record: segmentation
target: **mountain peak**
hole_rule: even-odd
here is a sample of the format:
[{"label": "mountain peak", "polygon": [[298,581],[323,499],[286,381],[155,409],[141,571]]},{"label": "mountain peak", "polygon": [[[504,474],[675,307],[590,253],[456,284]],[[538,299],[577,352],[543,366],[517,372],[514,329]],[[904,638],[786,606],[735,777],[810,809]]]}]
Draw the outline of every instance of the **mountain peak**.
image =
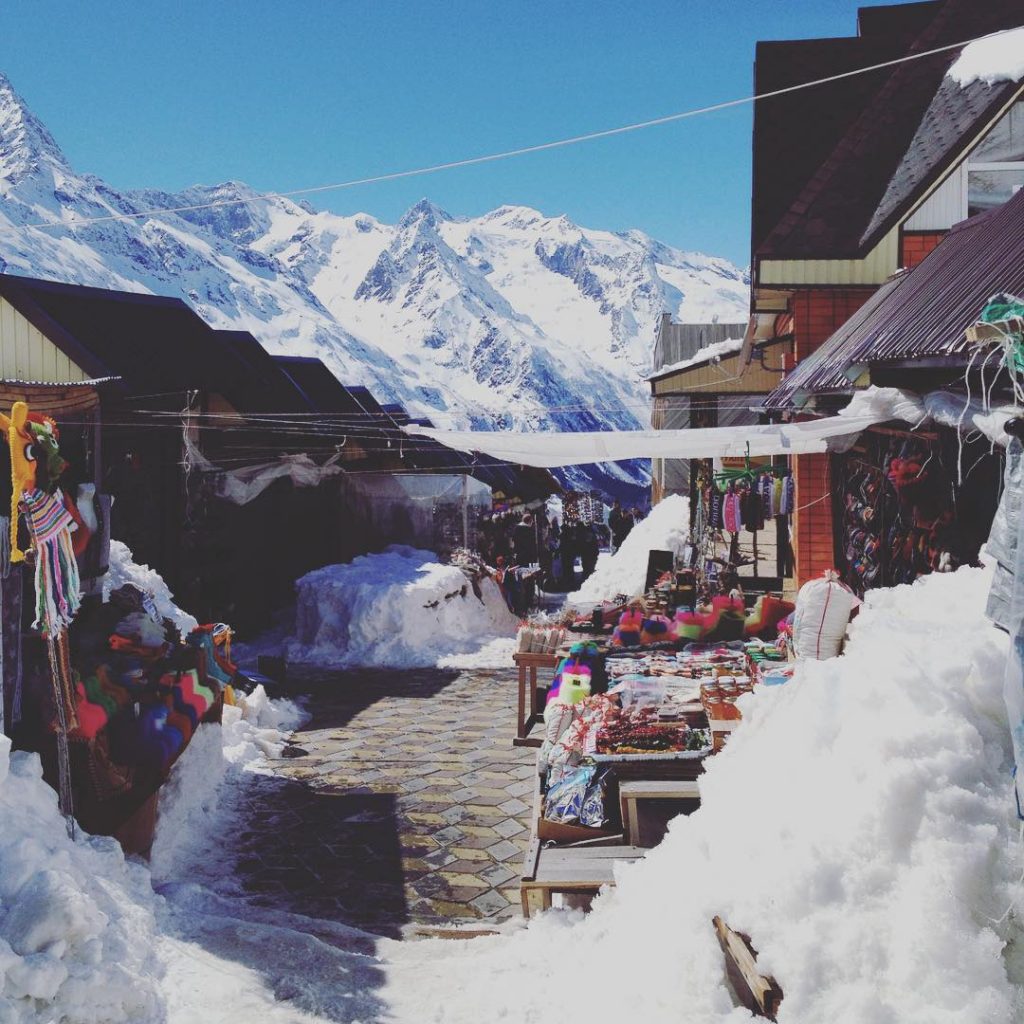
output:
[{"label": "mountain peak", "polygon": [[407,210],[400,220],[397,226],[399,230],[420,224],[433,227],[440,223],[448,222],[453,220],[452,216],[432,202],[428,198],[423,198]]},{"label": "mountain peak", "polygon": [[69,169],[67,161],[53,137],[42,123],[34,115],[14,89],[6,75],[0,72],[0,179],[5,179],[12,184],[16,184],[40,168],[46,162],[59,165],[62,169]]}]

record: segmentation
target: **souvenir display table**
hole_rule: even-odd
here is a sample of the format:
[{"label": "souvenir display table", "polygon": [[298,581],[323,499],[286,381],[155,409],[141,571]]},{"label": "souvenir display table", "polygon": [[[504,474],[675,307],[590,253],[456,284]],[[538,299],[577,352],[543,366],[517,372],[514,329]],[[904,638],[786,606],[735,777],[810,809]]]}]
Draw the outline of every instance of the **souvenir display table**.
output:
[{"label": "souvenir display table", "polygon": [[720,644],[606,646],[584,641],[564,649],[541,712],[538,706],[531,709],[532,716],[544,715],[544,738],[540,742],[532,840],[521,875],[522,905],[526,916],[551,905],[553,894],[594,895],[603,885],[614,884],[614,863],[634,860],[660,841],[672,817],[693,812],[700,806],[700,780],[707,758],[720,750],[742,717],[737,700],[758,685],[774,685],[787,679],[786,644],[753,639]]}]

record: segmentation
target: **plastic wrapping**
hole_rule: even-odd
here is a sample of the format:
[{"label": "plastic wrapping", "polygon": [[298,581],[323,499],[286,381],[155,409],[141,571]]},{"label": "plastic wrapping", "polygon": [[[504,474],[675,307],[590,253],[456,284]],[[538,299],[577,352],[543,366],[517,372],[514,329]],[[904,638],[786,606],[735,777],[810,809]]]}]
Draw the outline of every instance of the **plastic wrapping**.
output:
[{"label": "plastic wrapping", "polygon": [[1022,477],[1022,446],[1015,438],[1008,447],[1003,493],[990,536],[989,551],[997,561],[997,568],[988,600],[987,614],[995,623],[1008,631],[1013,640],[1004,675],[1004,694],[1015,759],[1015,788],[1018,816],[1024,820],[1024,519],[1021,515]]},{"label": "plastic wrapping", "polygon": [[600,829],[606,822],[604,791],[604,778],[607,772],[591,764],[574,767],[553,768],[544,804],[544,818],[555,823],[577,825]]},{"label": "plastic wrapping", "polygon": [[1024,479],[1024,447],[1019,440],[1013,439],[1006,449],[1006,461],[1003,493],[991,527],[989,539],[986,546],[989,554],[996,560],[996,569],[985,612],[993,622],[1012,633],[1011,624],[1019,620],[1013,618],[1014,582],[1014,570],[1017,563],[1021,497]]}]

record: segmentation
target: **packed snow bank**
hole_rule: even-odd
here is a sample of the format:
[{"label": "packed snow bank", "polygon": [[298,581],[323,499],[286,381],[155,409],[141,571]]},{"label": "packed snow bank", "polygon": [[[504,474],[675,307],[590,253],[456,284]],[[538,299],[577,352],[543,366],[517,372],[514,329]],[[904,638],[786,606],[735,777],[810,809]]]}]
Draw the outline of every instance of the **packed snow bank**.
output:
[{"label": "packed snow bank", "polygon": [[579,607],[610,599],[620,594],[633,596],[643,592],[650,550],[669,550],[679,554],[687,541],[689,524],[689,503],[686,497],[672,494],[657,504],[646,518],[635,525],[620,548],[609,558],[600,559],[595,571],[568,600],[571,605]]},{"label": "packed snow bank", "polygon": [[1011,785],[1009,739],[1001,690],[1007,640],[982,617],[991,571],[967,568],[891,590],[870,592],[842,658],[801,664],[792,682],[743,698],[744,722],[701,779],[702,808],[673,822],[667,839],[640,863],[621,869],[617,889],[601,897],[587,919],[554,912],[511,938],[482,939],[455,949],[440,943],[387,947],[395,1018],[461,1024],[496,1018],[498,1009],[541,1024],[571,1021],[737,1022],[750,1016],[734,1007],[724,985],[722,956],[710,922],[714,914],[751,936],[762,969],[775,975],[784,992],[779,1024],[939,1024],[945,1022],[1008,1024],[1022,1019],[1024,974],[1021,863]]},{"label": "packed snow bank", "polygon": [[493,580],[481,580],[482,600],[476,597],[466,576],[457,567],[439,564],[432,553],[403,546],[393,546],[378,554],[361,556],[346,564],[325,566],[308,574],[297,581],[296,637],[288,646],[288,657],[291,662],[338,668],[374,666],[387,667],[434,667],[441,659],[472,653],[499,637],[511,637],[519,626]]},{"label": "packed snow bank", "polygon": [[1017,81],[1024,78],[1024,26],[983,38],[966,46],[947,73],[952,78],[963,88],[975,81],[980,81],[990,84],[1002,81]]},{"label": "packed snow bank", "polygon": [[182,610],[174,603],[172,594],[162,577],[148,566],[135,563],[130,549],[122,541],[110,540],[109,569],[103,581],[103,599],[107,601],[110,593],[126,584],[131,584],[141,591],[152,595],[157,612],[163,617],[171,619],[185,636],[199,624],[193,616]]},{"label": "packed snow bank", "polygon": [[238,706],[224,706],[222,724],[204,724],[198,728],[190,743],[174,766],[160,794],[157,828],[150,857],[152,878],[159,883],[193,877],[194,868],[231,830],[241,814],[238,789],[245,784],[239,773],[245,771],[260,772],[262,758],[279,755],[289,733],[300,725],[305,716],[299,706],[285,699],[270,700],[260,685],[248,696],[239,698]]},{"label": "packed snow bank", "polygon": [[145,868],[126,861],[115,839],[81,836],[72,843],[58,811],[56,794],[42,779],[38,756],[22,752],[9,754],[10,740],[0,735],[0,1020],[7,1024],[60,1020],[66,1024],[155,1020],[161,1016],[160,965],[155,956],[154,902]]}]

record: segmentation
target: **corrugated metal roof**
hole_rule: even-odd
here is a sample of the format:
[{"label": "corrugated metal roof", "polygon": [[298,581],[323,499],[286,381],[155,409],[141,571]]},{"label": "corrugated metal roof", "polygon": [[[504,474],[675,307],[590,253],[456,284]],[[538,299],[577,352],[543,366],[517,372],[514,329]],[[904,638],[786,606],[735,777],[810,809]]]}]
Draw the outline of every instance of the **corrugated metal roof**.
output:
[{"label": "corrugated metal roof", "polygon": [[1003,206],[961,223],[918,266],[886,283],[857,313],[787,377],[765,402],[767,408],[785,408],[800,404],[801,395],[850,392],[854,387],[847,373],[851,367],[932,357],[947,358],[953,363],[967,357],[971,347],[964,337],[964,330],[974,322],[990,297],[1001,292],[1024,294],[1024,189]]}]

